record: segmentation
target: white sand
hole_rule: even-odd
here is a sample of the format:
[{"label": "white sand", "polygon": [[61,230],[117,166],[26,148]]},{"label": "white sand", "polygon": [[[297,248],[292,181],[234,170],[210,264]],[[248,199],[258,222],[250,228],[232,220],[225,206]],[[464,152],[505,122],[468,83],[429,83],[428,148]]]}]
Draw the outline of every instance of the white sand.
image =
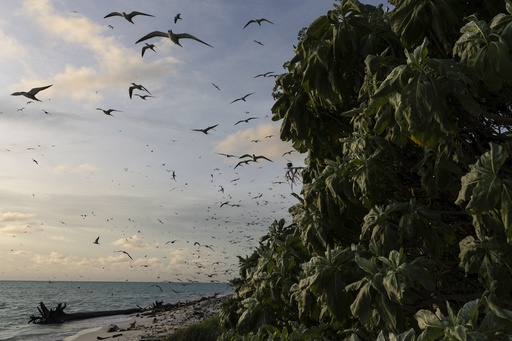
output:
[{"label": "white sand", "polygon": [[187,306],[174,307],[173,309],[152,313],[149,311],[133,316],[123,322],[115,323],[119,330],[108,333],[108,325],[98,328],[85,330],[73,336],[64,339],[64,341],[97,341],[99,337],[107,340],[128,341],[132,341],[149,340],[155,337],[164,336],[170,334],[179,328],[193,324],[198,322],[205,318],[215,315],[220,309],[221,304],[226,297],[220,297],[216,298],[208,298]]}]

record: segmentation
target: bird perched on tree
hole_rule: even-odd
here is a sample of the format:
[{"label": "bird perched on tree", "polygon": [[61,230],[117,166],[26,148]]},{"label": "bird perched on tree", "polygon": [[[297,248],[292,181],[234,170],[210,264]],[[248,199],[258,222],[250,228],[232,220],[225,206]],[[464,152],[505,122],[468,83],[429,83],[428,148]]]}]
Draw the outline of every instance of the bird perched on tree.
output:
[{"label": "bird perched on tree", "polygon": [[211,130],[218,126],[218,124],[202,129],[192,129],[190,130],[202,132],[205,134],[208,134],[209,130]]},{"label": "bird perched on tree", "polygon": [[52,86],[53,85],[49,85],[47,86],[33,88],[29,91],[27,92],[21,91],[12,93],[11,95],[14,96],[19,96],[21,95],[26,97],[32,100],[38,101],[42,101],[38,99],[35,96],[37,93],[48,88]]},{"label": "bird perched on tree", "polygon": [[132,11],[131,13],[119,12],[112,12],[106,15],[104,18],[106,18],[114,16],[120,16],[124,18],[131,23],[134,24],[133,20],[132,22],[133,17],[138,15],[154,17],[154,15],[152,15],[136,11]]},{"label": "bird perched on tree", "polygon": [[260,18],[262,19],[253,19],[248,21],[244,27],[245,29],[249,24],[254,23],[256,23],[261,26],[261,22],[265,22],[263,21],[270,23],[270,24],[274,24],[274,23],[264,18]]},{"label": "bird perched on tree", "polygon": [[198,38],[187,33],[177,33],[179,34],[174,33],[170,28],[167,32],[155,31],[151,32],[139,39],[136,43],[142,42],[142,41],[156,37],[164,37],[168,38],[173,42],[181,47],[183,47],[182,46],[179,41],[181,39],[192,39],[213,48],[211,45],[199,39]]}]

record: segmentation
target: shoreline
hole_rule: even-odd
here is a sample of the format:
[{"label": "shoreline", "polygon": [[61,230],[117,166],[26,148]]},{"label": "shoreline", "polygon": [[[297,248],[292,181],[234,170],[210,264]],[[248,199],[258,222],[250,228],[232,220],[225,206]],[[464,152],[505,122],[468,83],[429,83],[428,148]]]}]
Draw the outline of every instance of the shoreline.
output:
[{"label": "shoreline", "polygon": [[134,315],[126,316],[126,320],[119,322],[114,325],[105,325],[98,327],[83,330],[74,335],[65,338],[61,341],[93,341],[107,339],[127,341],[153,340],[172,333],[176,330],[197,323],[204,319],[212,316],[220,312],[221,304],[231,295],[221,296],[203,297],[202,299],[158,306],[143,312]]}]

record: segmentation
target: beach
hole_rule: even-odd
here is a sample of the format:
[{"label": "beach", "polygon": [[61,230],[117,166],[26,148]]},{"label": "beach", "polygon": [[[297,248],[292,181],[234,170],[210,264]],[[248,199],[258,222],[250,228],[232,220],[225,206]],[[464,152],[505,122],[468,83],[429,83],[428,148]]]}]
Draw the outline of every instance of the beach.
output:
[{"label": "beach", "polygon": [[62,341],[91,341],[112,339],[122,341],[133,341],[154,340],[172,333],[179,328],[185,327],[198,322],[219,312],[222,302],[229,296],[212,296],[186,302],[179,302],[175,304],[165,304],[129,317],[124,321],[96,328],[84,330],[72,336],[66,338]]}]

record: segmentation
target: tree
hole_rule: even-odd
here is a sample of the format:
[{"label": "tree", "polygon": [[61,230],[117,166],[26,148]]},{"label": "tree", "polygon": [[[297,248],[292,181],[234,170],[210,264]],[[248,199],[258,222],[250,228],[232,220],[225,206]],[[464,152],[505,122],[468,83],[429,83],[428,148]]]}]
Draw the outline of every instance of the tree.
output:
[{"label": "tree", "polygon": [[275,222],[253,254],[240,262],[240,278],[233,281],[237,291],[222,311],[223,321],[229,329],[221,340],[374,340],[493,340],[512,339],[512,94],[512,1],[392,0],[393,9],[385,11],[382,6],[365,5],[355,0],[343,0],[326,14],[318,18],[302,33],[293,58],[285,64],[287,71],[276,80],[273,119],[281,122],[281,139],[292,142],[295,149],[307,155],[299,203],[289,209],[294,223]]}]

